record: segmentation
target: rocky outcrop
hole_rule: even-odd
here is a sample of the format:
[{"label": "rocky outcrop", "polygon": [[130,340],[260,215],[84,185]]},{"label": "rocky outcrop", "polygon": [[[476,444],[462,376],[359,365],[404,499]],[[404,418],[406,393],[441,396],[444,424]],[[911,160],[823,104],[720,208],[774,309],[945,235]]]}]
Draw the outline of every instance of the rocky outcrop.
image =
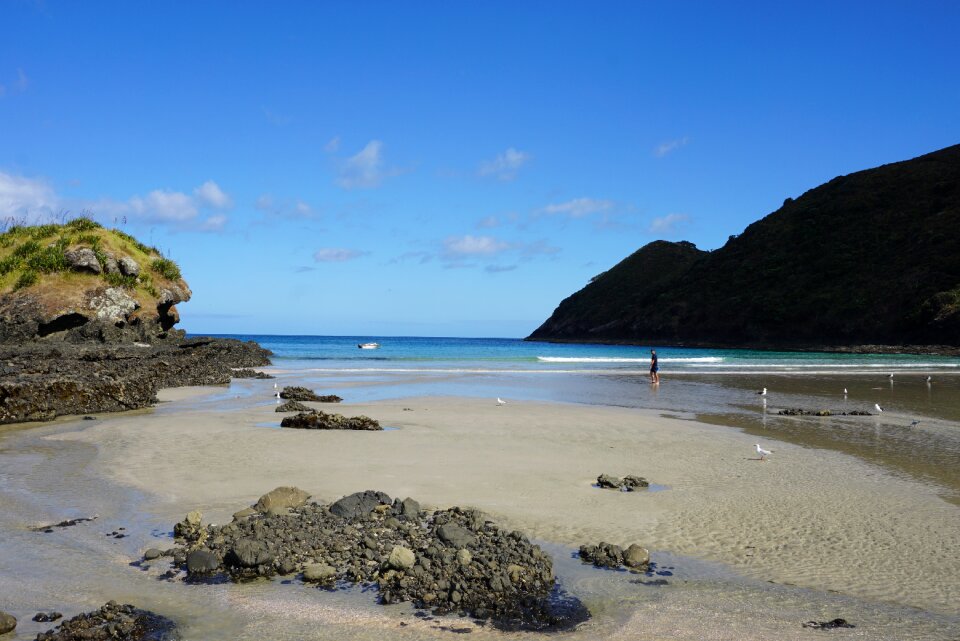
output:
[{"label": "rocky outcrop", "polygon": [[20,346],[0,345],[0,423],[48,420],[60,415],[77,415],[128,410],[151,406],[159,389],[189,385],[217,385],[229,383],[234,368],[262,366],[269,363],[270,352],[253,343],[227,339],[197,338],[144,347],[124,344],[109,346],[96,343],[85,345],[62,343],[32,343]]},{"label": "rocky outcrop", "polygon": [[77,641],[81,639],[88,641],[174,641],[181,638],[174,623],[161,615],[126,604],[121,605],[111,601],[98,610],[78,615],[61,623],[55,629],[37,634],[36,641]]},{"label": "rocky outcrop", "polygon": [[84,247],[69,251],[65,251],[64,256],[70,268],[75,271],[82,272],[86,271],[95,274],[100,274],[102,269],[95,252],[89,248]]},{"label": "rocky outcrop", "polygon": [[298,412],[312,412],[313,410],[309,407],[297,401],[288,401],[276,406],[275,411],[279,413]]},{"label": "rocky outcrop", "polygon": [[305,504],[310,497],[310,494],[296,487],[286,486],[281,486],[262,496],[253,507],[258,511],[265,514],[276,513],[283,513],[287,510],[299,507]]},{"label": "rocky outcrop", "polygon": [[319,411],[312,411],[308,412],[302,412],[294,416],[282,418],[281,427],[288,428],[326,430],[351,430],[374,431],[384,430],[377,420],[364,416],[348,417],[337,414],[332,414]]},{"label": "rocky outcrop", "polygon": [[330,505],[305,504],[286,514],[258,514],[221,526],[207,526],[203,548],[184,540],[174,554],[174,562],[193,574],[208,575],[211,571],[222,572],[235,580],[301,573],[305,582],[328,584],[338,581],[375,584],[379,589],[382,604],[406,601],[438,613],[458,612],[482,618],[517,622],[536,629],[579,622],[589,615],[582,606],[557,611],[549,596],[556,585],[551,558],[521,533],[502,529],[475,510],[454,508],[429,513],[419,510],[416,500],[393,500],[383,492],[367,491],[345,497]]},{"label": "rocky outcrop", "polygon": [[870,412],[860,410],[844,411],[832,411],[828,409],[814,410],[808,410],[801,408],[786,408],[778,411],[778,415],[787,416],[815,416],[822,417],[851,415],[849,416],[871,416]]},{"label": "rocky outcrop", "polygon": [[334,395],[319,395],[307,388],[296,386],[286,386],[280,393],[280,398],[289,400],[298,401],[324,402],[329,403],[337,403],[343,400],[341,397]]},{"label": "rocky outcrop", "polygon": [[614,489],[628,492],[649,487],[649,482],[642,477],[631,475],[627,475],[622,479],[606,474],[601,474],[597,479],[597,486],[604,489]]}]

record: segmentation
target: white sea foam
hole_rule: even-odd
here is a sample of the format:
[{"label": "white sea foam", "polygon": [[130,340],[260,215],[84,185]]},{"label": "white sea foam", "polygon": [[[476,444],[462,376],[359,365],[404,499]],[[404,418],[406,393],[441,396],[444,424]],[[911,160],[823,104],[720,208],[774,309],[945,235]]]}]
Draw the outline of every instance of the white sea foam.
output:
[{"label": "white sea foam", "polygon": [[[650,361],[649,357],[639,358],[599,357],[559,357],[537,356],[538,361],[552,363],[646,363]],[[680,358],[666,358],[660,357],[659,362],[665,363],[669,362],[682,363],[720,363],[725,360],[721,357],[702,357]]]}]

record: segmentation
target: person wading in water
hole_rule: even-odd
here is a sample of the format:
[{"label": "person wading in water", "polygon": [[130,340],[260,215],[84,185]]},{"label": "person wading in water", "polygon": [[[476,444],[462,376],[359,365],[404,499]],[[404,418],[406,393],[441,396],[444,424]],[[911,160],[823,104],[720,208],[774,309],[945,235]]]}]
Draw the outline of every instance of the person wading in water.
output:
[{"label": "person wading in water", "polygon": [[651,382],[655,384],[659,384],[659,371],[658,358],[656,354],[655,350],[651,350],[651,363],[650,372]]}]

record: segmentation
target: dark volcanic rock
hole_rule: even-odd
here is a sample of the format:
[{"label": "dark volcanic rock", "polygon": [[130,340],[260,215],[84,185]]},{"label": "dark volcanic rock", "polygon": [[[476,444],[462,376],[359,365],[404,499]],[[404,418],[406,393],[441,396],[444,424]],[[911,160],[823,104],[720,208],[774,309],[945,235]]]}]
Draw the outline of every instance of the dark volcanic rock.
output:
[{"label": "dark volcanic rock", "polygon": [[602,567],[614,569],[622,567],[626,567],[632,571],[645,571],[649,566],[649,553],[644,547],[632,543],[626,550],[619,546],[604,542],[595,545],[583,545],[578,549],[581,560],[586,563],[591,563],[597,567]]},{"label": "dark volcanic rock", "polygon": [[816,410],[806,410],[802,408],[786,408],[778,411],[778,415],[789,416],[816,416],[820,417],[839,416],[851,415],[852,416],[871,416],[869,412],[859,410],[834,412],[828,409]]},{"label": "dark volcanic rock", "polygon": [[336,430],[350,430],[377,431],[383,429],[377,420],[365,416],[347,417],[337,414],[331,414],[320,411],[312,411],[282,418],[281,427],[303,429]]},{"label": "dark volcanic rock", "polygon": [[0,634],[5,634],[15,630],[17,623],[17,619],[6,612],[0,611]]},{"label": "dark volcanic rock", "polygon": [[242,368],[233,371],[232,377],[238,379],[262,379],[262,380],[275,378],[275,377],[264,372],[246,368]]},{"label": "dark volcanic rock", "polygon": [[275,408],[275,412],[283,413],[292,412],[309,412],[313,411],[311,408],[298,401],[291,400],[279,405]]},{"label": "dark volcanic rock", "polygon": [[648,487],[650,483],[642,477],[631,475],[627,475],[622,479],[606,474],[601,474],[597,479],[597,486],[604,489],[615,489],[623,491],[631,491]]},{"label": "dark volcanic rock", "polygon": [[837,618],[829,621],[810,621],[802,623],[802,627],[817,629],[853,628],[856,626],[849,623],[843,618]]},{"label": "dark volcanic rock", "polygon": [[607,474],[601,474],[597,479],[597,484],[600,488],[611,489],[619,489],[622,480]]},{"label": "dark volcanic rock", "polygon": [[[394,501],[384,493],[370,490],[345,497],[329,505],[305,504],[287,513],[256,514],[223,526],[205,526],[204,568],[206,572],[224,571],[235,579],[302,573],[305,581],[328,585],[336,581],[377,584],[383,604],[408,601],[439,614],[457,612],[539,629],[563,623],[572,624],[589,616],[580,603],[567,599],[568,609],[558,610],[549,596],[556,586],[551,558],[519,532],[504,531],[474,510],[454,508],[424,514],[415,500]],[[189,566],[197,552],[180,548],[173,556]]]},{"label": "dark volcanic rock", "polygon": [[343,401],[341,397],[334,395],[318,395],[308,388],[296,386],[286,386],[280,393],[280,398],[297,401],[330,402],[334,403]]},{"label": "dark volcanic rock", "polygon": [[36,641],[174,641],[181,638],[171,620],[149,611],[143,610],[127,604],[121,605],[111,601],[98,610],[82,614],[64,621],[54,629],[37,635]]},{"label": "dark volcanic rock", "polygon": [[632,475],[628,475],[623,478],[622,484],[622,488],[627,491],[633,491],[637,489],[645,488],[649,487],[649,483],[645,478]]},{"label": "dark volcanic rock", "polygon": [[120,411],[151,406],[156,402],[156,392],[161,388],[194,385],[221,385],[229,383],[235,367],[253,367],[269,364],[270,352],[251,342],[242,342],[231,339],[193,338],[184,340],[169,340],[153,346],[56,343],[0,344],[0,362],[7,366],[0,369],[0,424],[49,419],[62,415]]},{"label": "dark volcanic rock", "polygon": [[55,621],[63,617],[62,613],[54,612],[43,613],[39,613],[35,614],[32,620],[36,622],[50,622]]},{"label": "dark volcanic rock", "polygon": [[220,560],[218,556],[212,552],[206,549],[197,549],[188,553],[186,557],[186,562],[187,570],[190,575],[207,575],[218,572],[220,568]]}]

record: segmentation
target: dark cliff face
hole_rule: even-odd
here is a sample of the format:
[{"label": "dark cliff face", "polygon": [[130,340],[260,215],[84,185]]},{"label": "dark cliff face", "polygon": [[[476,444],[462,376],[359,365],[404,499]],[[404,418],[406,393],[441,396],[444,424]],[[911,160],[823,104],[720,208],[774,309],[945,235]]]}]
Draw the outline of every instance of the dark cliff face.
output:
[{"label": "dark cliff face", "polygon": [[713,252],[701,252],[688,243],[654,242],[642,248],[562,302],[549,319],[528,338],[550,340],[623,341],[785,347],[873,344],[960,345],[960,144],[914,159],[839,177],[784,203],[782,208],[747,227],[744,232]]}]

